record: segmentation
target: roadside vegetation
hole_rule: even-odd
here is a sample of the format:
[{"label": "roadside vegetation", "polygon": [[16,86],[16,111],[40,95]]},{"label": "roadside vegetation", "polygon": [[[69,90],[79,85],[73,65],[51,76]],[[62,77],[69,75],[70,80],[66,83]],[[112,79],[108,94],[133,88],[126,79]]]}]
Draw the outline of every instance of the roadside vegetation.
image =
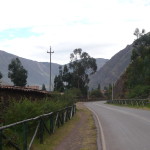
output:
[{"label": "roadside vegetation", "polygon": [[97,89],[92,89],[89,93],[89,97],[92,98],[104,98],[104,96],[102,92],[101,91],[101,87],[99,83]]},{"label": "roadside vegetation", "polygon": [[126,107],[138,109],[149,110],[150,112],[150,104],[145,105],[145,106],[140,105],[136,106],[138,105],[125,104],[127,105],[117,104],[110,104],[113,105],[122,107]]},{"label": "roadside vegetation", "polygon": [[[40,139],[36,138],[33,145],[32,150],[53,150],[68,136],[72,138],[71,140],[72,140],[70,144],[74,147],[80,147],[80,149],[89,150],[95,150],[97,149],[96,138],[96,129],[92,115],[90,111],[81,103],[80,103],[78,104],[77,105],[77,113],[70,121],[59,128],[57,128],[56,132],[50,136],[48,134],[44,136],[44,142],[43,144],[39,144],[39,140]],[[61,95],[57,92],[53,93],[52,98],[50,99],[44,99],[36,101],[31,101],[28,99],[23,99],[18,101],[14,100],[13,99],[7,108],[5,108],[5,112],[3,112],[2,119],[4,119],[5,123],[5,125],[26,119],[30,118],[46,113],[57,111],[67,106],[74,104],[74,98],[80,94],[79,90],[74,88],[74,89],[67,90],[63,95]],[[22,126],[17,126],[15,127],[6,129],[6,130],[2,132],[8,137],[13,140],[13,142],[20,146],[23,144],[22,134]],[[28,129],[28,133],[32,137],[36,126],[34,122],[32,122],[27,125],[31,127],[29,128]],[[7,149],[11,149],[8,144],[4,146],[4,150]],[[76,135],[77,137],[77,141],[73,139]],[[28,141],[31,141],[30,136],[29,137]],[[72,134],[71,136],[69,135]]]},{"label": "roadside vegetation", "polygon": [[126,87],[128,90],[127,94],[126,92],[127,97],[132,98],[138,97],[139,98],[146,98],[150,96],[150,33],[146,34],[137,39],[133,44],[133,49],[134,47],[131,58],[131,63],[127,69],[126,73],[127,79],[126,83]]},{"label": "roadside vegetation", "polygon": [[[49,98],[41,99],[34,101],[29,100],[31,99],[24,98],[17,100],[18,99],[13,99],[9,100],[9,104],[6,106],[5,104],[1,102],[0,104],[0,108],[4,108],[5,109],[0,109],[0,121],[2,121],[2,123],[0,125],[1,126],[7,125],[13,123],[27,119],[30,119],[38,116],[41,115],[52,112],[56,112],[62,109],[72,105],[75,103],[74,99],[76,96],[76,89],[72,89],[72,90],[67,91],[62,95],[59,93],[53,93],[51,97]],[[22,124],[3,130],[4,135],[10,139],[17,145],[20,147],[22,147],[24,141],[23,139],[24,129]],[[28,141],[32,140],[30,139],[33,135],[35,131],[37,124],[37,122],[35,121],[31,121],[27,124],[28,140]],[[11,149],[11,147],[8,140],[3,140],[4,144],[4,150],[7,149]],[[45,120],[44,119],[45,124],[49,125],[49,119]],[[40,134],[40,132],[37,133]],[[39,135],[36,136],[39,137]],[[40,140],[38,139],[37,139],[38,141]]]},{"label": "roadside vegetation", "polygon": [[63,95],[59,95],[61,94],[56,92],[54,93],[53,93],[51,98],[46,98],[34,101],[30,101],[32,100],[25,98],[20,99],[22,100],[13,99],[9,100],[9,104],[6,106],[4,102],[0,102],[0,118],[3,122],[4,125],[12,123],[26,119],[35,117],[42,114],[52,112],[57,111],[63,108],[74,104],[75,102],[75,98],[78,94],[79,93],[78,89],[74,89],[76,88],[66,91]]},{"label": "roadside vegetation", "polygon": [[[96,133],[96,129],[93,117],[91,112],[81,103],[77,103],[77,112],[75,116],[66,124],[58,129],[55,133],[50,136],[47,135],[43,144],[39,144],[38,140],[37,142],[36,140],[33,145],[32,150],[62,150],[71,149],[90,150],[97,150],[97,145],[96,141],[97,137]],[[69,144],[68,142],[69,139]]]},{"label": "roadside vegetation", "polygon": [[116,83],[114,88],[114,92],[116,96],[116,98],[122,98],[131,99],[135,98],[140,99],[150,98],[150,32],[146,34],[145,35],[144,28],[140,34],[139,29],[136,29],[134,35],[138,38],[133,42],[132,46],[133,48],[131,57],[131,61],[129,65],[118,81]]},{"label": "roadside vegetation", "polygon": [[[68,106],[72,105],[76,102],[75,99],[82,96],[87,96],[88,91],[89,75],[95,73],[97,69],[96,60],[88,55],[88,53],[82,51],[82,49],[75,49],[71,55],[70,54],[71,61],[69,64],[69,69],[67,65],[63,68],[59,68],[59,75],[55,77],[54,86],[54,92],[51,93],[51,98],[48,97],[43,99],[39,99],[34,101],[23,97],[21,99],[9,98],[6,103],[4,100],[0,101],[0,126],[6,125],[27,119],[32,118],[44,114],[58,111]],[[24,87],[27,82],[28,72],[24,68],[18,58],[12,60],[8,67],[9,71],[8,76],[14,84],[16,86],[20,86]],[[11,129],[9,128],[2,132],[11,139],[20,146],[23,145],[23,141],[22,136],[22,126],[18,125]],[[32,137],[34,131],[36,126],[34,121],[33,123],[28,123],[29,137]],[[9,149],[9,142],[10,141],[6,142],[6,145]],[[43,85],[41,89],[46,90],[45,85]],[[45,125],[49,123],[48,121],[45,121]],[[89,137],[86,142],[88,143]],[[56,115],[56,120],[58,119]]]}]

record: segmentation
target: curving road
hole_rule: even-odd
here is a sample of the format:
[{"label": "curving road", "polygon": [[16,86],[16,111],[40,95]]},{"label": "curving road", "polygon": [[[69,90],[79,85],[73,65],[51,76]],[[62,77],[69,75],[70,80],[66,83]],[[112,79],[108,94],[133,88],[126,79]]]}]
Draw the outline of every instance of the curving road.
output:
[{"label": "curving road", "polygon": [[108,150],[150,150],[150,111],[121,107],[105,104],[105,102],[89,102],[84,104],[94,113],[96,118],[97,118],[97,125],[99,129],[100,136],[99,141],[98,143],[102,143],[103,148],[99,148],[99,149]]}]

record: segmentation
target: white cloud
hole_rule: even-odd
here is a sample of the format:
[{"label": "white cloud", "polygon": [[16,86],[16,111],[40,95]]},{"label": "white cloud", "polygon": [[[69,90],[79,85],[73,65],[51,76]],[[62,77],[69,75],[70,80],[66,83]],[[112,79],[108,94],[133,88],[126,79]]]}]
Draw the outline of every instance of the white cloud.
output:
[{"label": "white cloud", "polygon": [[140,29],[144,28],[148,31],[150,31],[150,23],[148,19],[150,12],[150,5],[148,0],[88,0],[20,0],[6,0],[1,2],[0,9],[0,16],[1,22],[0,27],[0,31],[4,31],[4,29],[17,28],[31,28],[32,32],[39,33],[41,34],[37,36],[33,35],[29,37],[20,38],[15,36],[11,39],[5,39],[5,40],[0,37],[0,48],[20,56],[31,59],[41,61],[49,61],[49,57],[46,52],[49,48],[50,44],[55,52],[52,57],[52,62],[63,63],[68,63],[70,54],[75,48],[81,48],[89,53],[93,57],[98,57],[109,58],[120,50],[124,48],[127,44],[131,44],[134,39],[133,33],[135,28],[139,27]]}]

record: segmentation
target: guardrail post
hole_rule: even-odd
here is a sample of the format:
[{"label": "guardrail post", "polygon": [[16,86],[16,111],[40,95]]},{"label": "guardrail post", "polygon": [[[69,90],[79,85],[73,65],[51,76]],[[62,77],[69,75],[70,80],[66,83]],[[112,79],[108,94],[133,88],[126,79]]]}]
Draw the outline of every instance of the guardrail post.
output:
[{"label": "guardrail post", "polygon": [[60,125],[60,111],[58,114],[57,122],[57,126],[59,129]]},{"label": "guardrail post", "polygon": [[75,105],[73,105],[73,111],[72,115],[74,116],[75,112]]},{"label": "guardrail post", "polygon": [[75,104],[74,107],[74,115],[76,113],[76,109],[77,109]]},{"label": "guardrail post", "polygon": [[54,112],[50,117],[50,132],[53,133],[54,133]]},{"label": "guardrail post", "polygon": [[65,121],[66,123],[68,120],[68,111],[66,107],[66,115],[65,118],[66,116]]},{"label": "guardrail post", "polygon": [[144,108],[144,102],[146,101],[142,101],[142,104]]},{"label": "guardrail post", "polygon": [[66,108],[63,113],[64,113],[64,124],[66,121]]},{"label": "guardrail post", "polygon": [[70,119],[71,119],[73,115],[72,116],[73,112],[73,107],[71,107],[70,110]]},{"label": "guardrail post", "polygon": [[68,118],[70,121],[71,117],[71,110],[72,109],[68,108]]},{"label": "guardrail post", "polygon": [[64,123],[64,111],[62,111],[61,119],[62,121],[62,126]]},{"label": "guardrail post", "polygon": [[140,101],[136,100],[137,106],[139,106],[139,102]]},{"label": "guardrail post", "polygon": [[23,150],[27,150],[27,123],[23,123]]},{"label": "guardrail post", "polygon": [[43,139],[44,129],[42,119],[40,119],[40,129],[39,127],[40,131],[40,136],[39,134],[40,138],[40,143],[43,144]]}]

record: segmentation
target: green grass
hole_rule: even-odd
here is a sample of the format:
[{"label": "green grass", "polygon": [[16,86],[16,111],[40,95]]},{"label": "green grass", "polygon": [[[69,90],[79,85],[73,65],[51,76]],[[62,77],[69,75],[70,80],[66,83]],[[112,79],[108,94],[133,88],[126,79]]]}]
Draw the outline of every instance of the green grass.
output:
[{"label": "green grass", "polygon": [[86,129],[85,131],[85,129],[81,131],[83,135],[84,134],[86,135],[84,136],[82,146],[83,144],[83,148],[80,149],[82,150],[95,150],[97,149],[97,145],[96,141],[97,137],[95,124],[94,123],[92,114],[89,114],[92,112],[87,112],[89,116],[88,123]]},{"label": "green grass", "polygon": [[77,115],[75,115],[70,121],[66,123],[55,131],[54,134],[50,135],[46,134],[44,137],[44,143],[42,144],[41,145],[37,139],[36,139],[33,145],[31,150],[54,150],[57,145],[64,139],[64,137],[68,135],[68,134],[75,125],[75,123],[79,120],[79,116]]},{"label": "green grass", "polygon": [[[6,106],[4,110],[0,110],[0,120],[3,120],[3,123],[0,124],[1,126],[6,125],[20,121],[27,119],[36,117],[43,114],[57,111],[62,109],[73,104],[74,103],[73,99],[69,98],[71,97],[67,95],[60,96],[62,95],[57,95],[52,97],[54,98],[48,99],[48,98],[40,100],[34,101],[29,100],[31,99],[24,98],[20,100],[15,99],[11,99],[9,102],[9,105]],[[23,145],[23,136],[22,134],[23,130],[22,125],[17,125],[17,126],[9,128],[3,131],[3,133],[13,140],[19,147],[22,147]],[[28,137],[32,137],[34,131],[36,126],[36,122],[34,121],[30,121],[32,122],[28,123]],[[4,140],[4,149],[10,149],[10,147],[7,140]],[[3,106],[3,103],[0,103],[0,109]]]},{"label": "green grass", "polygon": [[[127,104],[129,105],[125,104],[127,105],[117,104],[109,104],[111,105],[123,107],[135,108],[136,109],[150,110],[150,104],[149,104],[145,106],[139,106],[135,105],[134,106],[132,105],[131,105]],[[107,102],[106,104],[108,104]]]},{"label": "green grass", "polygon": [[[44,139],[44,143],[43,144],[39,144],[39,140],[38,142],[36,138],[31,150],[55,150],[56,147],[62,142],[64,138],[68,136],[71,131],[75,128],[76,128],[77,123],[82,119],[81,114],[81,113],[85,114],[83,115],[88,117],[88,118],[85,123],[81,125],[79,129],[79,132],[83,137],[77,141],[71,141],[74,142],[76,143],[71,143],[69,143],[73,145],[76,144],[80,144],[81,146],[80,150],[97,150],[96,137],[97,137],[96,132],[96,128],[94,122],[93,117],[90,111],[83,107],[81,108],[77,103],[77,112],[73,118],[62,126],[63,127],[58,128],[54,134],[50,135],[46,135]],[[77,143],[75,142],[79,142],[80,143]]]}]

